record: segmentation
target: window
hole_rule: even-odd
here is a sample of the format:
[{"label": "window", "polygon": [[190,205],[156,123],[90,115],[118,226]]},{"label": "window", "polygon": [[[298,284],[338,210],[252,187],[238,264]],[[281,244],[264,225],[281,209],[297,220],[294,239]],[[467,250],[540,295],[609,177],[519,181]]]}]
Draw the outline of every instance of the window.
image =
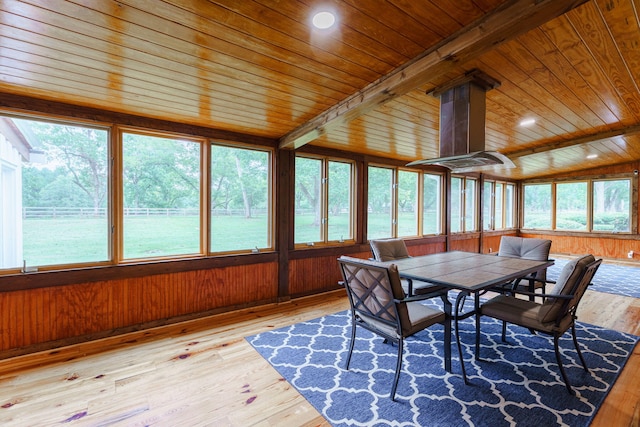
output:
[{"label": "window", "polygon": [[543,229],[551,229],[551,217],[552,211],[551,184],[524,184],[524,199],[523,224],[524,228]]},{"label": "window", "polygon": [[477,207],[476,202],[477,200],[476,179],[465,177],[455,177],[454,175],[451,179],[451,213],[450,230],[452,233],[477,231]]},{"label": "window", "polygon": [[504,218],[504,228],[515,228],[515,215],[516,211],[515,206],[515,184],[507,183],[505,187],[505,191]]},{"label": "window", "polygon": [[494,218],[493,225],[494,229],[505,229],[503,213],[505,200],[503,192],[504,184],[497,181],[494,185]]},{"label": "window", "polygon": [[108,129],[70,123],[60,123],[22,118],[0,117],[0,269],[34,268],[45,266],[103,262],[110,258],[108,202],[108,179],[109,135]]},{"label": "window", "polygon": [[353,239],[352,209],[353,193],[353,182],[352,163],[333,161],[329,161],[328,197],[328,241],[341,241]]},{"label": "window", "polygon": [[273,247],[271,227],[271,195],[272,190],[270,182],[271,170],[271,154],[267,151],[213,144],[211,148],[210,223],[210,253],[235,251],[269,249]]},{"label": "window", "polygon": [[514,224],[514,196],[515,188],[514,184],[486,180],[484,183],[483,200],[483,230],[498,230],[502,229],[513,228]]},{"label": "window", "polygon": [[464,182],[463,178],[457,177],[451,177],[451,198],[450,221],[450,230],[452,233],[461,232],[464,230],[463,221],[464,217],[463,212],[463,188]]},{"label": "window", "polygon": [[631,232],[632,214],[630,203],[632,191],[632,182],[630,178],[591,179],[524,185],[524,228],[533,228],[580,231],[620,232],[627,233]]},{"label": "window", "polygon": [[423,174],[416,171],[378,166],[368,166],[368,209],[367,236],[369,240],[374,239],[396,237],[409,237],[427,234],[440,234],[442,229],[442,194],[441,175],[431,174]]},{"label": "window", "polygon": [[123,225],[123,258],[148,258],[201,253],[201,245],[200,196],[201,192],[200,171],[201,142],[130,132],[123,132],[122,137]]},{"label": "window", "polygon": [[442,233],[442,204],[443,196],[442,176],[434,174],[424,174],[423,177],[423,234],[426,235],[430,234],[435,235]]},{"label": "window", "polygon": [[593,231],[599,231],[622,232],[630,232],[630,206],[631,182],[629,179],[620,179],[616,180],[597,180],[593,182]]},{"label": "window", "polygon": [[341,242],[353,239],[353,199],[354,165],[349,162],[330,159],[298,156],[295,162],[295,197],[294,240],[296,244],[312,245],[316,243]]},{"label": "window", "polygon": [[493,204],[495,199],[493,191],[494,185],[495,183],[491,181],[485,181],[483,189],[483,202],[482,200],[483,208],[483,230],[490,230],[494,229],[494,206]]},{"label": "window", "polygon": [[464,231],[466,232],[478,230],[477,221],[477,206],[476,208],[477,196],[476,185],[477,181],[475,179],[465,178],[464,181],[465,185],[464,194]]},{"label": "window", "polygon": [[398,193],[397,236],[418,236],[418,184],[419,174],[415,172],[403,170],[398,170]]},{"label": "window", "polygon": [[556,229],[561,230],[572,230],[583,231],[587,230],[587,205],[588,199],[587,186],[587,182],[566,182],[566,183],[556,183],[556,200],[555,204],[556,222]]},{"label": "window", "polygon": [[367,238],[370,240],[374,239],[394,237],[393,187],[394,183],[394,169],[381,167],[368,166],[368,207]]},{"label": "window", "polygon": [[[218,143],[209,147],[206,139],[123,127],[111,133],[115,127],[22,116],[0,116],[0,270],[13,273],[25,268],[30,271],[135,261],[140,259],[165,258],[273,249],[272,186],[272,150]],[[351,179],[351,163],[331,162],[327,173],[341,184],[330,188],[327,217],[333,225],[326,234],[331,239],[351,238],[351,181],[345,189],[342,183]]]}]

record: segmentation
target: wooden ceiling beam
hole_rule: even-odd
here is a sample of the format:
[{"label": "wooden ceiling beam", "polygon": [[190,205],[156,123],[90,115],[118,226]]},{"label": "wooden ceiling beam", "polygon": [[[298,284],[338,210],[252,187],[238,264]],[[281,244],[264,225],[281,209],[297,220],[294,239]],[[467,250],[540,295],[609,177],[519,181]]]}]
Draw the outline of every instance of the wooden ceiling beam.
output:
[{"label": "wooden ceiling beam", "polygon": [[435,78],[515,37],[539,26],[583,4],[588,0],[510,0],[473,24],[462,29],[436,46],[367,86],[281,138],[279,148],[290,149],[298,148],[325,134],[328,130],[336,128],[376,108],[381,105],[407,93]]},{"label": "wooden ceiling beam", "polygon": [[631,135],[640,133],[640,124],[638,125],[629,126],[622,129],[604,131],[578,138],[562,141],[550,143],[538,147],[510,152],[503,152],[503,154],[512,160],[518,158],[550,151],[571,147],[618,137]]}]

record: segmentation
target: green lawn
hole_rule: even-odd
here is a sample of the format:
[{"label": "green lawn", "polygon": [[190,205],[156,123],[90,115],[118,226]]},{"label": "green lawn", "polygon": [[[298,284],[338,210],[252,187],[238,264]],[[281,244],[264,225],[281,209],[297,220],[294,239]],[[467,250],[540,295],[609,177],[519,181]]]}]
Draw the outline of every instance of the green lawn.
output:
[{"label": "green lawn", "polygon": [[[36,266],[108,261],[108,225],[105,218],[80,218],[25,219],[23,225],[23,257],[29,266]],[[200,253],[200,225],[198,216],[130,216],[125,219],[124,230],[124,246],[125,258],[140,258],[192,254]],[[215,216],[212,221],[211,243],[213,252],[224,252],[269,247],[267,225],[268,217],[262,216],[247,219],[241,216]],[[296,242],[318,241],[320,233],[319,227],[313,225],[313,215],[301,215],[296,218]],[[329,226],[330,240],[348,239],[348,215],[332,217],[332,222]],[[369,230],[374,230],[376,236],[389,237],[389,215],[373,214],[369,216]],[[413,214],[408,213],[405,219],[410,221]],[[401,230],[400,234],[410,235]]]},{"label": "green lawn", "polygon": [[[25,219],[23,226],[23,258],[27,261],[27,265],[47,265],[105,261],[109,259],[108,252],[108,226],[105,218],[58,218],[54,219]],[[124,249],[126,258],[134,258],[177,255],[199,253],[200,249],[199,237],[200,233],[199,217],[194,216],[143,216],[126,218],[124,228]],[[212,229],[212,246],[214,251],[219,252],[258,247],[263,248],[267,246],[266,217],[249,218],[224,216],[214,217]]]}]

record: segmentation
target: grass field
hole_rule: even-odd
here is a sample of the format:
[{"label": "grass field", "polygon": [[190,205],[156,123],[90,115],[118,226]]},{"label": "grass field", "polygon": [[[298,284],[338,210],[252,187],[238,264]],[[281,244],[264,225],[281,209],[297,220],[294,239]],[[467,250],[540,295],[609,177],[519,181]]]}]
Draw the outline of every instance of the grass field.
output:
[{"label": "grass field", "polygon": [[[23,224],[23,258],[27,261],[27,265],[49,265],[105,261],[109,259],[108,250],[108,227],[106,219],[94,218],[65,218],[63,219],[26,219]],[[126,217],[124,227],[124,258],[142,258],[200,253],[200,225],[198,216]],[[268,246],[267,218],[263,217],[247,219],[243,217],[215,217],[212,223],[212,247],[214,252],[222,252]]]},{"label": "grass field", "polygon": [[[38,266],[100,262],[109,260],[108,245],[109,228],[106,218],[79,217],[73,218],[26,219],[23,223],[23,256],[28,266]],[[200,254],[200,225],[198,216],[132,216],[125,218],[124,231],[124,257],[128,259],[179,255]],[[268,217],[262,216],[247,219],[241,216],[217,216],[212,218],[211,242],[212,252],[225,252],[270,247],[268,224]],[[296,242],[318,241],[320,234],[319,227],[313,225],[313,215],[298,215],[296,219]],[[371,214],[368,219],[370,232],[377,237],[389,237],[389,215]],[[348,239],[348,216],[339,216],[333,218],[329,228],[329,240]],[[400,224],[411,223],[412,213],[401,219]],[[414,232],[410,227],[408,232],[400,229],[400,234],[410,235]]]}]

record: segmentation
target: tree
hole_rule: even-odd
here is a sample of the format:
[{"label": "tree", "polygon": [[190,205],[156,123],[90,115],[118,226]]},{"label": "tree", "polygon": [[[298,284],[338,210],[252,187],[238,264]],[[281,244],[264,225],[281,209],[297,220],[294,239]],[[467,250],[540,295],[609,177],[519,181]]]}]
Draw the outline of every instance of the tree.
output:
[{"label": "tree", "polygon": [[[106,202],[107,191],[108,145],[108,131],[93,128],[24,120],[19,120],[20,126],[26,130],[32,140],[31,143],[46,153],[48,160],[47,165],[29,165],[24,169],[25,181],[24,192],[27,196],[25,200],[25,206],[49,206],[52,202],[59,205],[79,207],[90,203],[96,213]],[[60,194],[70,191],[69,184],[72,191],[64,199],[60,199]],[[78,195],[78,191],[82,193],[83,197]]]},{"label": "tree", "polygon": [[266,208],[268,193],[269,153],[262,151],[213,145],[212,150],[212,162],[211,173],[212,177],[211,200],[212,209],[219,207],[226,209],[242,209],[246,218],[253,218],[253,210],[259,207]]},{"label": "tree", "polygon": [[199,207],[200,187],[200,146],[197,142],[175,140],[171,139],[130,133],[125,133],[123,137],[123,167],[124,203],[126,208],[195,208]]},{"label": "tree", "polygon": [[296,157],[295,168],[295,182],[296,190],[295,192],[296,206],[299,209],[313,210],[314,215],[313,226],[320,226],[322,217],[321,206],[321,195],[322,161],[318,159],[300,157]]}]

